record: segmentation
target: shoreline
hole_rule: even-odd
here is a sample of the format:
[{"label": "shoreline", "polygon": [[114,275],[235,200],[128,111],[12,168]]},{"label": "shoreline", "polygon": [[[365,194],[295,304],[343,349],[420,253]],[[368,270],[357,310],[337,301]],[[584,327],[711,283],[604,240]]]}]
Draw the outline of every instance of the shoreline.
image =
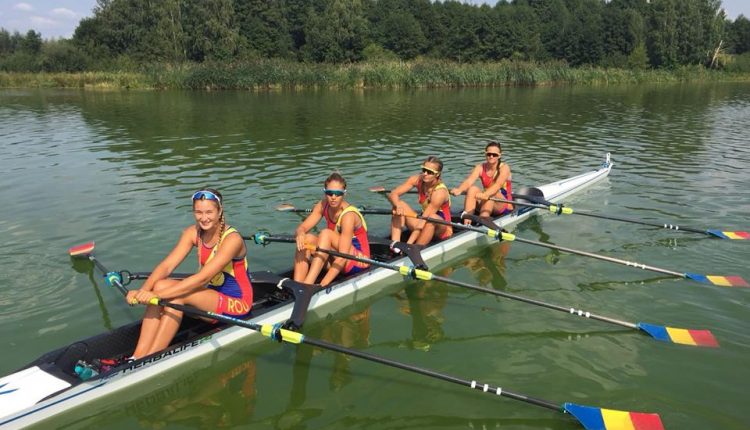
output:
[{"label": "shoreline", "polygon": [[233,64],[157,64],[143,67],[140,71],[89,71],[73,73],[34,73],[0,72],[0,89],[37,88],[76,88],[90,90],[115,90],[132,89],[155,90],[242,90],[257,91],[343,89],[380,89],[454,88],[471,87],[529,87],[563,85],[597,85],[695,82],[750,82],[750,73],[710,70],[700,66],[684,66],[673,70],[655,69],[623,69],[592,67],[573,68],[562,62],[543,63],[512,61],[467,64],[436,60],[419,60],[408,62],[393,61],[369,62],[343,65],[293,62],[278,60],[263,60],[252,62]]}]

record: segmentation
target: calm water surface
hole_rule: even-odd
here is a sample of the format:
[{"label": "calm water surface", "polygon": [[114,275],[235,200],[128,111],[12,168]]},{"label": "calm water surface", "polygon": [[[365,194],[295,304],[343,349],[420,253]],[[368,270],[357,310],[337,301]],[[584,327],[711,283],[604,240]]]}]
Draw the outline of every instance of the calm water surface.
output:
[{"label": "calm water surface", "polygon": [[[484,140],[501,139],[516,186],[544,183],[595,168],[610,151],[616,164],[610,178],[567,202],[577,208],[658,221],[738,230],[749,229],[750,85],[744,84],[591,88],[493,89],[256,94],[240,92],[100,92],[7,90],[0,92],[0,233],[4,240],[0,256],[0,374],[7,374],[48,350],[138,319],[143,310],[126,306],[116,291],[107,289],[87,264],[71,262],[66,248],[95,239],[98,258],[115,270],[148,271],[167,253],[191,218],[189,194],[207,184],[223,190],[229,222],[248,235],[260,229],[290,234],[300,218],[272,210],[281,201],[309,208],[320,195],[321,181],[336,168],[349,180],[349,202],[384,208],[385,200],[366,191],[370,185],[394,186],[418,168],[423,157],[434,153],[446,160],[445,181],[456,185],[482,157]],[[522,244],[496,245],[470,249],[436,271],[446,276],[630,321],[711,329],[721,344],[720,350],[666,345],[632,331],[434,283],[392,283],[374,298],[331,314],[316,313],[303,329],[309,335],[560,403],[567,401],[616,409],[659,412],[668,429],[750,428],[747,400],[750,348],[749,291],[706,286]],[[485,395],[395,369],[310,348],[270,343],[227,349],[81,411],[73,411],[46,426],[69,428],[169,428],[368,429],[432,428],[577,429],[571,418],[511,400]],[[750,243],[718,240],[602,220],[541,215],[519,226],[518,235],[680,271],[749,276]],[[282,270],[290,267],[293,250],[288,244],[248,247],[252,269]],[[386,232],[387,219],[369,216],[372,231]],[[189,258],[180,271],[195,270],[194,258]]]}]

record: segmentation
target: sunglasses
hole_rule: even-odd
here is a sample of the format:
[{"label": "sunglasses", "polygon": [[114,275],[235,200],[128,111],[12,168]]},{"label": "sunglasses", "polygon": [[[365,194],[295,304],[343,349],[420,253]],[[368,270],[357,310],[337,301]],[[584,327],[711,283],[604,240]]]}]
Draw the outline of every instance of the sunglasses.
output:
[{"label": "sunglasses", "polygon": [[421,171],[423,174],[432,175],[437,175],[439,172],[435,170],[429,168],[425,166],[423,166],[421,167]]},{"label": "sunglasses", "polygon": [[346,192],[346,190],[330,189],[324,189],[324,194],[328,196],[343,196]]},{"label": "sunglasses", "polygon": [[502,156],[500,155],[502,154],[498,153],[487,152],[486,155],[488,157],[494,158]]},{"label": "sunglasses", "polygon": [[217,202],[221,207],[221,198],[213,192],[205,190],[201,190],[193,194],[192,199],[193,201],[198,200],[212,200]]}]

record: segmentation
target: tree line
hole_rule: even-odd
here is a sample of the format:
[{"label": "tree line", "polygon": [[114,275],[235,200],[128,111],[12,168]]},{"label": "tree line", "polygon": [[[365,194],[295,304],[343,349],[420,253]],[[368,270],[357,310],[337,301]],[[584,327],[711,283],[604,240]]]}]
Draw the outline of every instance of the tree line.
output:
[{"label": "tree line", "polygon": [[31,30],[24,34],[0,29],[0,70],[21,72],[105,70],[135,70],[145,65],[213,62],[227,64],[266,59],[279,59],[298,62],[342,64],[386,59],[407,60],[423,57],[464,63],[491,62],[507,59],[529,61],[562,61],[572,66],[593,66],[627,68],[669,68],[699,64],[721,66],[721,55],[750,52],[750,20],[741,15],[733,21],[727,19],[718,0],[519,0],[479,6],[453,1],[410,0],[98,0],[92,16],[81,20],[70,39],[42,40],[41,33]]}]

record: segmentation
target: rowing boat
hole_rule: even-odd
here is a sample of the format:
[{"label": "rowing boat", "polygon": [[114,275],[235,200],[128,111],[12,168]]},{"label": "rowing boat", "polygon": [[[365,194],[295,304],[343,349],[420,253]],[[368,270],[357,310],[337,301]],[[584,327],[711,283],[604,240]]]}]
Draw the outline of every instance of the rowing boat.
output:
[{"label": "rowing boat", "polygon": [[[123,326],[109,332],[75,342],[45,354],[13,373],[0,379],[0,428],[18,428],[42,422],[65,412],[123,390],[241,340],[245,344],[262,341],[263,336],[254,331],[232,325],[210,324],[199,320],[186,318],[170,347],[163,351],[117,367],[84,380],[72,370],[79,361],[90,362],[96,358],[121,356],[131,353],[139,335],[140,321]],[[341,279],[313,295],[308,307],[311,311],[324,309],[341,308],[378,293],[377,285],[399,276],[397,272],[375,267],[348,278]],[[278,274],[263,271],[252,274],[255,302],[248,321],[258,324],[279,324],[291,318],[295,296],[277,286],[288,273]],[[534,188],[548,201],[557,202],[592,185],[608,176],[612,165],[608,153],[605,160],[596,170]],[[445,240],[431,244],[422,250],[421,255],[425,262],[434,265],[446,262],[462,248],[490,241],[487,235],[472,231],[462,231]],[[398,265],[411,265],[407,257],[394,256],[385,241],[373,241],[371,248],[373,257]],[[514,213],[495,219],[497,225],[508,230],[540,210],[524,206]]]}]

